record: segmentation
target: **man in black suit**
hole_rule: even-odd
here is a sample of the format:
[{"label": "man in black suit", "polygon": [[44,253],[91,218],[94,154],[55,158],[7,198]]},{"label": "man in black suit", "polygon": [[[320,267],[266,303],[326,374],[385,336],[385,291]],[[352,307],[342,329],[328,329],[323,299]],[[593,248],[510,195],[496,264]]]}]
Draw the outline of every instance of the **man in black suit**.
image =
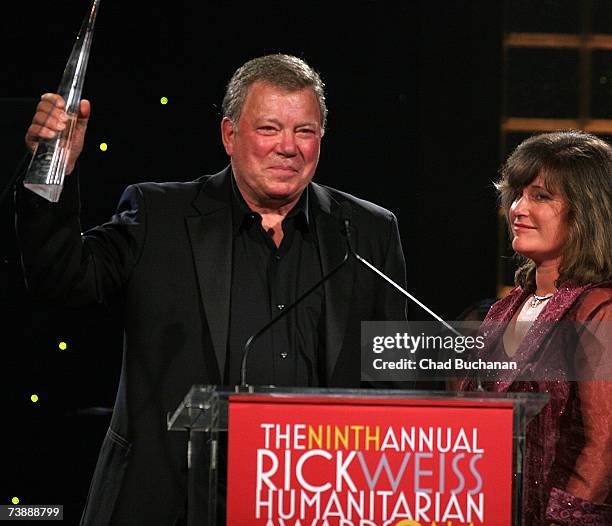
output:
[{"label": "man in black suit", "polygon": [[[249,61],[236,71],[229,83],[223,103],[222,141],[232,163],[219,173],[185,183],[142,183],[127,188],[111,221],[80,235],[78,177],[72,173],[82,147],[90,109],[89,101],[82,100],[65,184],[59,203],[50,203],[21,187],[17,193],[18,229],[27,284],[34,293],[78,305],[90,302],[109,304],[120,297],[125,309],[123,366],[113,417],[99,457],[82,523],[86,525],[176,525],[184,512],[186,489],[185,437],[166,431],[166,413],[173,411],[193,384],[238,384],[245,340],[342,261],[346,251],[345,218],[350,220],[353,241],[359,253],[401,285],[405,285],[405,265],[395,216],[391,212],[345,193],[313,183],[327,112],[322,80],[303,60],[287,55],[270,55]],[[405,299],[378,277],[352,260],[257,340],[251,350],[247,379],[250,384],[337,387],[360,387],[360,321],[405,319]],[[66,126],[63,100],[56,94],[43,95],[25,139],[31,151],[38,139],[52,137]]]}]

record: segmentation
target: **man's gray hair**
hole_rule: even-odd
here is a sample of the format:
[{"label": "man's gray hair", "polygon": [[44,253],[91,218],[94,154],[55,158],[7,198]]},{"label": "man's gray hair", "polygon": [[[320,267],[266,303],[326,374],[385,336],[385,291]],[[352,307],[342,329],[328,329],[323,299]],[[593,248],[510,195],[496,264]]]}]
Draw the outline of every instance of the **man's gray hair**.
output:
[{"label": "man's gray hair", "polygon": [[228,118],[237,126],[240,117],[249,87],[256,82],[264,82],[289,91],[297,91],[307,87],[313,90],[317,98],[320,111],[320,123],[322,132],[324,132],[327,118],[327,109],[325,100],[324,85],[318,73],[311,68],[305,61],[294,56],[283,54],[272,54],[253,59],[242,65],[234,74],[228,83],[222,104],[223,116]]}]

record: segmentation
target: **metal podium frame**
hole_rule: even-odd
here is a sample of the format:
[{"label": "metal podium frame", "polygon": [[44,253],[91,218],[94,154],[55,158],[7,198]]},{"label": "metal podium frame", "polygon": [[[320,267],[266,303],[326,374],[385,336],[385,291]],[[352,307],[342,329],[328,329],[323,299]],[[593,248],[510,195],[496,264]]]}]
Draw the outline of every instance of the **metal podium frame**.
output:
[{"label": "metal podium frame", "polygon": [[522,526],[522,473],[527,423],[548,403],[549,395],[540,393],[511,393],[402,390],[297,388],[251,387],[247,389],[209,385],[194,385],[174,412],[168,415],[167,423],[169,431],[179,431],[188,433],[187,457],[188,475],[187,526],[221,525],[226,503],[217,497],[223,493],[223,476],[224,466],[220,465],[220,458],[227,458],[220,449],[227,448],[228,412],[230,397],[269,397],[270,401],[303,398],[356,399],[364,399],[375,404],[390,400],[417,401],[449,401],[449,406],[462,402],[489,403],[493,406],[501,401],[511,401],[513,405],[513,451],[512,526]]}]

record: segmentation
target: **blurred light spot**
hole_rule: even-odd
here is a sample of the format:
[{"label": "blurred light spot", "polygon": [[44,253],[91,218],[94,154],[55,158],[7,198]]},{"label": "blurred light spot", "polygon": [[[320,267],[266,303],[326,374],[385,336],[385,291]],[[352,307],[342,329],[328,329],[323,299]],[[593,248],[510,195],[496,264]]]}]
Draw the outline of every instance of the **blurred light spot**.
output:
[{"label": "blurred light spot", "polygon": [[160,101],[162,105],[166,105],[168,102],[168,98],[164,96],[165,97],[161,97]]},{"label": "blurred light spot", "polygon": [[38,395],[34,394],[32,394],[30,398],[32,402],[37,403],[39,399]]},{"label": "blurred light spot", "polygon": [[11,502],[15,505],[19,504],[20,501],[18,497],[12,497]]},{"label": "blurred light spot", "polygon": [[65,350],[67,349],[67,345],[66,342],[62,341],[60,342],[59,342],[58,346],[60,350]]},{"label": "blurred light spot", "polygon": [[107,143],[103,142],[104,143],[101,143],[99,147],[101,151],[103,151],[104,152],[108,150],[108,146]]}]

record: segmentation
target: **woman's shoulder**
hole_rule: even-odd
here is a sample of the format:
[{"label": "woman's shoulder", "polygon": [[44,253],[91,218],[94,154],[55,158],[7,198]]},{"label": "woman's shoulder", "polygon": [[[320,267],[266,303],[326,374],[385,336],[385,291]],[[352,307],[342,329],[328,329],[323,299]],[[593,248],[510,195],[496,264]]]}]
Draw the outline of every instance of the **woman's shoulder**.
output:
[{"label": "woman's shoulder", "polygon": [[596,285],[584,291],[578,299],[576,304],[575,317],[578,320],[608,320],[612,321],[612,283],[607,283]]}]

